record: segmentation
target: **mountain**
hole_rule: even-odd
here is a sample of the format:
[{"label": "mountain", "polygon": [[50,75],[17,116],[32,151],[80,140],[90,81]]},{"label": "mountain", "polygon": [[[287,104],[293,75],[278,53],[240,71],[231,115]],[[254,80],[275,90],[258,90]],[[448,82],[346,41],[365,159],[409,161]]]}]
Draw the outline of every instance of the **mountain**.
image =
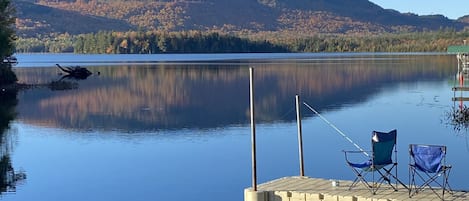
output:
[{"label": "mountain", "polygon": [[465,23],[469,24],[469,15],[464,15],[466,16],[463,16],[457,19],[457,21],[464,23]]},{"label": "mountain", "polygon": [[62,33],[77,34],[82,33],[97,32],[101,30],[109,30],[126,31],[131,29],[135,29],[135,27],[125,21],[116,19],[112,19],[100,16],[85,14],[74,11],[58,9],[25,1],[13,1],[16,7],[17,21],[16,19],[17,33],[20,36],[33,36],[37,34]]},{"label": "mountain", "polygon": [[[423,16],[418,16],[414,14],[403,14],[391,9],[384,9],[377,5],[367,0],[297,0],[292,2],[287,0],[270,0],[278,2],[280,8],[285,8],[299,10],[323,11],[346,17],[363,22],[366,22],[390,26],[414,26],[419,28],[436,29],[441,27],[454,26],[454,21],[451,20],[441,15]],[[269,0],[263,0],[268,2]]]},{"label": "mountain", "polygon": [[441,15],[420,16],[409,13],[400,13],[394,10],[385,9],[367,0],[220,0],[69,0],[41,0],[37,2],[21,0],[12,0],[17,6],[18,17],[17,24],[19,35],[45,34],[53,32],[63,33],[67,32],[71,34],[95,32],[102,30],[168,30],[172,31],[191,30],[214,30],[230,32],[289,31],[301,34],[315,34],[319,33],[334,34],[378,33],[427,30],[437,30],[443,28],[449,28],[460,30],[469,25],[468,20],[453,20]]}]

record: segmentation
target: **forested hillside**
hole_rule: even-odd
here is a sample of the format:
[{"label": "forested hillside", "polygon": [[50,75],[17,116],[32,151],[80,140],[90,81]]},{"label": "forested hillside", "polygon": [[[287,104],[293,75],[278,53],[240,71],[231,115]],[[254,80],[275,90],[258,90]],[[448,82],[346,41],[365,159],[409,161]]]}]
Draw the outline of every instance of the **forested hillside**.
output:
[{"label": "forested hillside", "polygon": [[465,30],[469,28],[468,15],[456,20],[451,20],[441,15],[422,16],[400,13],[394,10],[384,9],[366,0],[189,0],[12,0],[17,8],[16,32],[20,38],[17,43],[17,52],[68,52],[91,53],[121,53],[214,52],[256,52],[289,51],[298,52],[311,51],[315,52],[328,51],[443,51],[448,46],[468,38]]},{"label": "forested hillside", "polygon": [[100,30],[158,30],[175,31],[190,30],[234,32],[285,31],[293,31],[307,35],[320,33],[327,34],[358,34],[431,30],[450,27],[459,30],[468,25],[463,21],[451,20],[441,15],[419,16],[412,14],[403,14],[393,10],[386,10],[366,0],[297,0],[293,1],[285,0],[147,0],[31,0],[14,0],[17,6],[18,14],[18,27],[20,34],[29,35],[33,33],[47,33],[54,32],[83,33],[96,32]]},{"label": "forested hillside", "polygon": [[21,37],[31,37],[43,35],[48,35],[52,33],[63,33],[76,34],[93,32],[97,32],[100,30],[109,30],[124,31],[135,28],[134,26],[124,21],[116,19],[112,19],[101,16],[90,15],[68,10],[56,9],[51,7],[40,5],[31,2],[16,0],[18,1],[13,0],[16,7],[16,11],[17,19],[16,18],[17,35]]}]

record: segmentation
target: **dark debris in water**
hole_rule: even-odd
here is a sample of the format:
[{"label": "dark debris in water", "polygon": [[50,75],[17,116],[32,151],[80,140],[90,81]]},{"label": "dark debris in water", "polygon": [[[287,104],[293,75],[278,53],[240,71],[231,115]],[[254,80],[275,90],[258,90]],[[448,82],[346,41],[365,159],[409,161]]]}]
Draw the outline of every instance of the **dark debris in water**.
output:
[{"label": "dark debris in water", "polygon": [[469,106],[468,108],[465,104],[463,107],[454,108],[449,112],[448,112],[446,116],[447,118],[447,124],[448,124],[453,127],[454,130],[459,132],[460,131],[464,130],[467,131],[469,130]]},{"label": "dark debris in water", "polygon": [[77,82],[68,81],[62,80],[58,80],[60,81],[52,81],[48,83],[38,84],[34,84],[16,83],[11,85],[5,86],[0,86],[0,95],[11,94],[16,94],[20,90],[24,90],[40,88],[48,88],[51,90],[69,90],[78,89],[79,85]]}]

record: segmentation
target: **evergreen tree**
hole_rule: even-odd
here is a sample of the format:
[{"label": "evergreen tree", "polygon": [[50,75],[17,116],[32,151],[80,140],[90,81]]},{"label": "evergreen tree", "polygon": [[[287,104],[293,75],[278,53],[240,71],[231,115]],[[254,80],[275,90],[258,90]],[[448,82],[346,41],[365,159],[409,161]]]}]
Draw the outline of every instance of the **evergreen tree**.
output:
[{"label": "evergreen tree", "polygon": [[7,56],[11,56],[13,54],[14,46],[14,41],[16,38],[14,28],[15,19],[14,15],[15,11],[10,2],[10,0],[0,0],[0,57],[3,58]]},{"label": "evergreen tree", "polygon": [[15,10],[11,4],[10,0],[0,0],[0,60],[0,85],[11,84],[17,81],[17,77],[11,69],[11,65],[7,63],[3,63],[4,59],[12,55],[14,51],[14,42],[16,38],[15,32],[13,26],[15,22],[15,16],[14,18]]}]

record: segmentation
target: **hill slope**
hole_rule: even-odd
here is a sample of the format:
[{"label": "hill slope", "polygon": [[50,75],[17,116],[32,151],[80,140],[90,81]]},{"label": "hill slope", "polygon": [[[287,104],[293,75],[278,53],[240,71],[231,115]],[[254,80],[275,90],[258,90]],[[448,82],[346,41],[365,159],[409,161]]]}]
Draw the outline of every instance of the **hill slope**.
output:
[{"label": "hill slope", "polygon": [[18,6],[18,28],[22,34],[57,32],[81,33],[94,32],[101,30],[126,30],[130,29],[155,30],[169,30],[174,31],[195,29],[200,30],[243,31],[292,31],[304,34],[327,33],[375,33],[424,30],[435,30],[448,27],[458,30],[469,25],[464,21],[457,21],[451,20],[441,15],[419,16],[412,14],[403,14],[393,10],[384,9],[366,0],[235,0],[169,0],[163,1],[141,0],[118,1],[108,0],[79,0],[75,1],[43,0],[36,4],[20,0],[14,0]]},{"label": "hill slope", "polygon": [[37,34],[60,33],[78,34],[81,33],[97,32],[100,30],[120,30],[124,31],[136,28],[134,26],[124,21],[115,19],[111,19],[104,17],[92,15],[84,14],[77,12],[67,10],[63,10],[24,1],[14,1],[16,8],[17,19],[16,23],[17,27],[17,34],[20,36],[33,36]]}]

